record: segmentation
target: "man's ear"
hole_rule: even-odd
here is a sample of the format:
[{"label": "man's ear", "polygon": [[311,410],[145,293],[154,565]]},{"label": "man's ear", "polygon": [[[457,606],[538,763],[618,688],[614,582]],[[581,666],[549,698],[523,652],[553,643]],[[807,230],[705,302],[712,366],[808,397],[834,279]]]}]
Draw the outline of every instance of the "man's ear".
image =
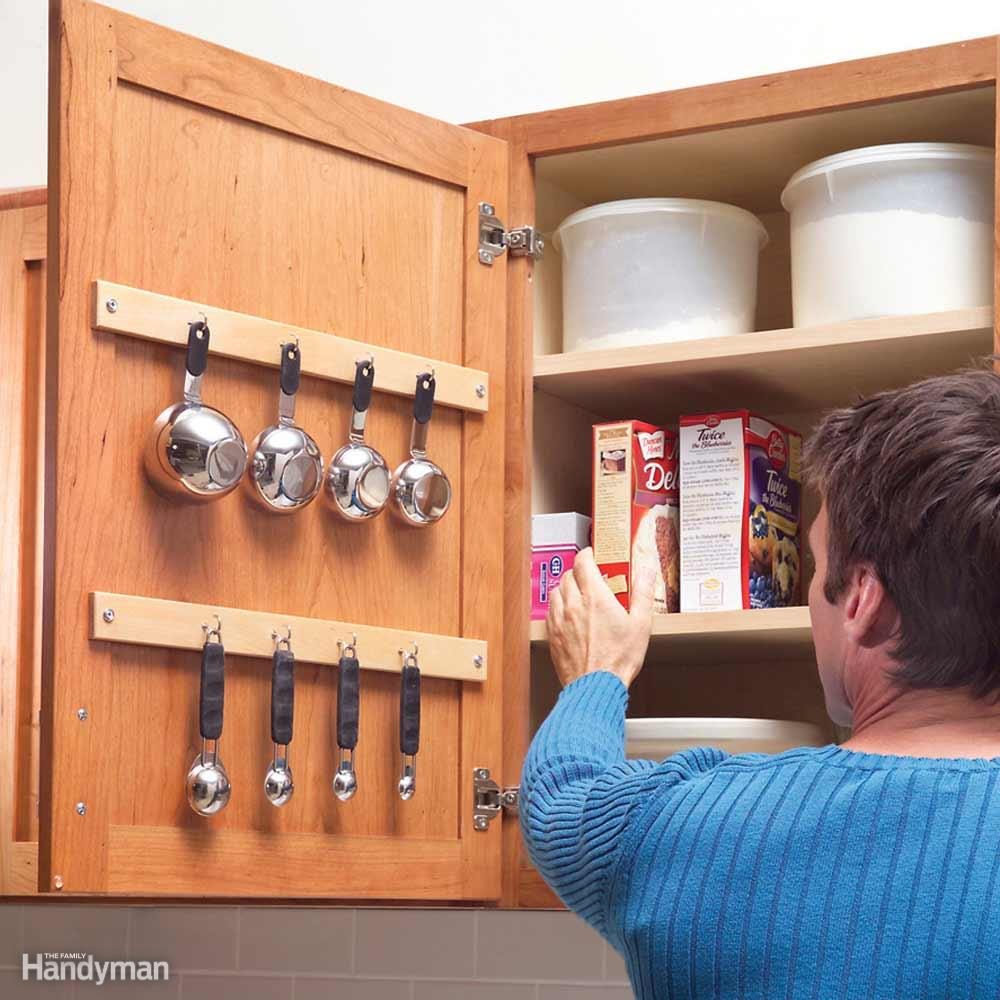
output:
[{"label": "man's ear", "polygon": [[872,566],[861,564],[852,571],[847,590],[845,605],[845,629],[849,638],[857,645],[866,648],[876,647],[890,640],[897,630],[897,611],[882,582]]}]

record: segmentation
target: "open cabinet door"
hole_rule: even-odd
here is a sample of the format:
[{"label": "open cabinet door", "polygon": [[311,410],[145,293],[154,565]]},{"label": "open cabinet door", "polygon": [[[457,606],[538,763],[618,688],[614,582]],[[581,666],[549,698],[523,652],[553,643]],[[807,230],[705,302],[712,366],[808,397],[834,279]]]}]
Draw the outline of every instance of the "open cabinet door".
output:
[{"label": "open cabinet door", "polygon": [[[81,0],[62,0],[52,16],[47,441],[46,571],[39,880],[42,891],[178,896],[444,900],[495,900],[500,894],[500,823],[479,831],[473,821],[473,769],[500,770],[501,719],[505,263],[479,261],[479,202],[496,204],[501,219],[507,190],[506,143],[360,96]],[[293,516],[278,517],[252,504],[245,488],[211,504],[181,505],[154,492],[143,472],[143,447],[157,413],[181,397],[184,350],[110,331],[133,306],[143,318],[131,332],[154,337],[168,311],[184,333],[202,308],[211,324],[225,310],[427,359],[405,374],[411,386],[429,363],[440,367],[428,452],[450,477],[455,495],[446,517],[426,529],[409,528],[386,514],[358,525],[339,520],[325,496]],[[279,810],[266,801],[262,784],[271,756],[269,656],[227,656],[222,754],[234,788],[228,808],[209,819],[195,814],[185,800],[185,775],[201,744],[198,721],[199,651],[93,639],[95,592],[271,613],[279,631],[285,615],[486,642],[477,679],[450,679],[422,652],[422,733],[415,798],[399,799],[399,669],[362,669],[357,795],[346,804],[335,799],[337,669],[300,656],[295,675],[294,798]],[[277,368],[240,360],[240,337],[230,337],[229,355],[209,358],[205,401],[231,417],[247,442],[276,419]],[[336,376],[308,377],[318,340],[302,340],[303,377],[295,420],[317,440],[326,460],[347,439],[355,358]],[[375,392],[367,431],[392,467],[408,456],[413,403],[411,395]],[[450,404],[457,365],[486,373],[473,405]],[[95,302],[97,280],[170,298],[115,303]],[[234,641],[233,623],[222,612],[222,642]]]}]

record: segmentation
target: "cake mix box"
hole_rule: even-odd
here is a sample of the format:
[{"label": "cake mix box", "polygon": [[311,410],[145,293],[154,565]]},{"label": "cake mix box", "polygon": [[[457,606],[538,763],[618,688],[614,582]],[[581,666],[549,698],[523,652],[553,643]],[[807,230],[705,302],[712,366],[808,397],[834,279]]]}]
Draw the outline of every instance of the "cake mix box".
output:
[{"label": "cake mix box", "polygon": [[542,620],[546,618],[551,597],[566,572],[572,568],[577,553],[588,544],[591,522],[591,518],[577,513],[569,512],[533,515],[531,528],[532,548],[531,581],[532,598],[531,620]]},{"label": "cake mix box", "polygon": [[801,486],[801,434],[740,409],[734,411],[681,417],[679,466],[683,491],[680,515],[680,546],[681,610],[701,611],[780,607],[800,604]]},{"label": "cake mix box", "polygon": [[593,426],[593,545],[595,560],[613,592],[627,610],[630,605],[630,596],[639,570],[644,564],[655,568],[654,610],[659,614],[680,611],[679,564],[679,509],[677,435],[670,429],[632,420]]}]

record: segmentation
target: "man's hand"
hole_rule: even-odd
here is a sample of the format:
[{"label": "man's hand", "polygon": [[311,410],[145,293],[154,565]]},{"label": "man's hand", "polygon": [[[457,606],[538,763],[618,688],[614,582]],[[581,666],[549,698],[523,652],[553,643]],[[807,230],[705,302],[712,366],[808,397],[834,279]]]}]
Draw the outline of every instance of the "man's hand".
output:
[{"label": "man's hand", "polygon": [[549,648],[558,677],[563,686],[588,673],[604,670],[614,673],[628,687],[641,670],[649,642],[652,622],[654,573],[648,569],[638,575],[631,598],[631,612],[625,611],[600,574],[590,547],[577,554],[573,568],[564,575],[557,589],[552,593],[548,617]]}]

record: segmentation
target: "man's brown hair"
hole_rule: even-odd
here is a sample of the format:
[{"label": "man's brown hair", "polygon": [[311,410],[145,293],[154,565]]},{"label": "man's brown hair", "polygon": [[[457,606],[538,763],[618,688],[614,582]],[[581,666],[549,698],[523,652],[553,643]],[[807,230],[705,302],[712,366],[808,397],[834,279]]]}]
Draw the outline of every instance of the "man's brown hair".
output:
[{"label": "man's brown hair", "polygon": [[912,688],[968,688],[975,697],[1000,695],[1000,376],[984,368],[928,379],[898,390],[883,392],[827,415],[808,443],[805,456],[809,479],[825,499],[828,518],[828,561],[824,592],[834,603],[846,588],[851,570],[860,564],[871,565],[897,608],[900,621],[895,654],[898,681]]}]

